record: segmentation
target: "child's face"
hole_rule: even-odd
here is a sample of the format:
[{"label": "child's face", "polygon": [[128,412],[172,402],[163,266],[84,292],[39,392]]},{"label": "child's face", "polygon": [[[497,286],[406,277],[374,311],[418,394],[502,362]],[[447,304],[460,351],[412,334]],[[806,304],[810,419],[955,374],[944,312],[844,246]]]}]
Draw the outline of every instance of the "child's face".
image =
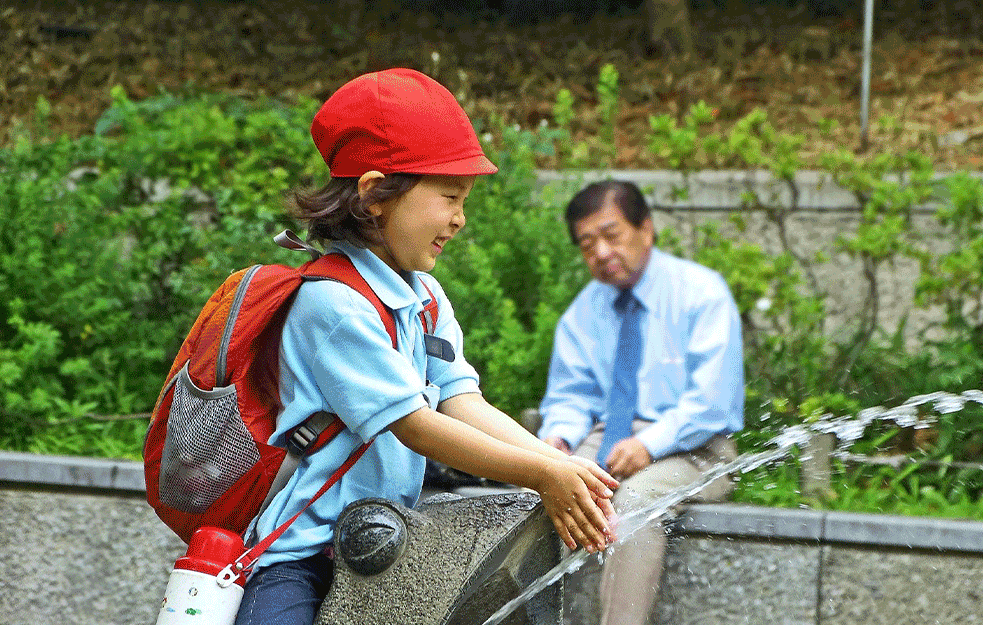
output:
[{"label": "child's face", "polygon": [[447,242],[465,226],[464,202],[474,185],[476,176],[436,176],[426,175],[406,194],[376,206],[380,213],[382,228],[382,242],[369,248],[396,271],[431,271],[434,267],[438,256]]}]

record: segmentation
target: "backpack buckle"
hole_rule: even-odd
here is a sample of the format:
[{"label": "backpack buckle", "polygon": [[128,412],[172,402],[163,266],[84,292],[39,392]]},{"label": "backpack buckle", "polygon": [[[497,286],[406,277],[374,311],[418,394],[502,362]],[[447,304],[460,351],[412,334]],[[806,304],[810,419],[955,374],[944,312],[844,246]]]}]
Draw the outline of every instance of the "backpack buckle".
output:
[{"label": "backpack buckle", "polygon": [[305,422],[296,429],[287,441],[287,446],[290,451],[298,455],[303,455],[310,446],[318,437],[319,433],[314,430]]},{"label": "backpack buckle", "polygon": [[304,455],[310,447],[318,443],[319,439],[325,438],[320,444],[327,444],[340,430],[340,422],[335,424],[336,416],[323,410],[313,414],[293,431],[287,440],[286,445],[289,453],[300,456]]}]

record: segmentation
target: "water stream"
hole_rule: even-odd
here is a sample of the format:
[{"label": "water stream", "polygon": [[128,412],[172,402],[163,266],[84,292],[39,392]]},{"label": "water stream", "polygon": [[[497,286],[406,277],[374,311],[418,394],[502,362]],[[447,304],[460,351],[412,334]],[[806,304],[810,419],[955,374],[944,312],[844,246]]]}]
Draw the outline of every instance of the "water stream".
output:
[{"label": "water stream", "polygon": [[[764,451],[746,453],[731,462],[714,467],[700,480],[663,496],[643,508],[625,515],[618,520],[617,529],[618,539],[607,549],[616,549],[641,527],[671,516],[673,507],[689,499],[715,480],[726,475],[744,473],[785,458],[795,448],[802,448],[815,433],[834,435],[838,441],[837,451],[845,449],[860,438],[868,426],[876,421],[890,421],[901,427],[925,428],[931,425],[935,419],[919,416],[919,407],[930,404],[936,413],[945,414],[962,410],[968,401],[983,405],[983,390],[970,390],[959,394],[939,392],[912,397],[896,407],[886,408],[880,406],[864,409],[855,416],[839,417],[824,415],[812,422],[787,427],[766,443]],[[602,554],[596,556],[580,548],[564,558],[548,572],[528,585],[518,596],[504,605],[487,619],[483,625],[497,625],[537,594],[566,575],[579,569],[592,557],[604,558]]]}]

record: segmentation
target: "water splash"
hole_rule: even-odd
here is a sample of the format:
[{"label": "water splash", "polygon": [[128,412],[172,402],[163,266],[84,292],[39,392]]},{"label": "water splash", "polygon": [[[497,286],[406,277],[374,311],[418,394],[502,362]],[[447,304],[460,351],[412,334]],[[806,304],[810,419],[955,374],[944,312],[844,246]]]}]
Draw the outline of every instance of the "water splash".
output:
[{"label": "water splash", "polygon": [[[848,446],[860,438],[868,426],[875,421],[891,421],[901,427],[927,427],[934,422],[930,414],[920,418],[918,408],[930,404],[935,413],[946,414],[962,410],[967,402],[973,402],[983,405],[983,390],[969,390],[957,395],[942,391],[910,398],[898,406],[890,408],[878,406],[865,409],[853,417],[836,417],[830,414],[823,415],[812,423],[786,427],[768,442],[764,451],[743,454],[733,461],[713,467],[699,480],[660,497],[647,506],[620,517],[617,528],[618,539],[607,548],[615,549],[642,527],[671,516],[673,507],[691,498],[712,482],[724,476],[748,472],[784,458],[790,454],[793,448],[803,448],[814,433],[833,434],[838,438],[840,448]],[[504,605],[486,620],[482,625],[497,625],[538,593],[560,580],[564,575],[577,571],[593,556],[582,548],[569,554],[547,573],[535,580],[516,597]]]},{"label": "water splash", "polygon": [[[777,448],[762,452],[745,454],[729,463],[715,466],[699,480],[660,497],[647,506],[623,516],[619,519],[617,529],[618,539],[607,548],[615,549],[622,544],[640,528],[669,516],[672,508],[697,494],[713,481],[729,474],[746,471],[759,467],[786,456],[797,441],[801,441],[801,436],[780,436],[773,439]],[[578,550],[563,558],[559,564],[529,585],[522,593],[504,605],[484,622],[484,625],[498,625],[516,609],[547,587],[558,581],[566,574],[578,570],[592,555],[583,550]]]}]

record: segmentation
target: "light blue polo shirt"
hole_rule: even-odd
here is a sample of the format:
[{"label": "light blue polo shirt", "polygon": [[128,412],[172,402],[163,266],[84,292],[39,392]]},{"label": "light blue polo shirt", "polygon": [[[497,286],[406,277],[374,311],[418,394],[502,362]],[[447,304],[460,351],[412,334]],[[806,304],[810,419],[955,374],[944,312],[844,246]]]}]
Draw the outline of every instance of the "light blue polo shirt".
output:
[{"label": "light blue polo shirt", "polygon": [[[420,495],[426,459],[403,445],[386,428],[393,422],[422,407],[462,393],[478,392],[478,375],[463,357],[463,336],[449,301],[435,278],[421,272],[411,273],[404,279],[370,251],[337,241],[331,251],[345,253],[382,302],[395,313],[398,350],[394,349],[378,312],[366,298],[346,285],[330,280],[309,282],[301,286],[285,322],[280,350],[280,394],[284,407],[269,443],[283,447],[286,433],[320,410],[339,415],[347,427],[330,444],[305,457],[283,490],[277,494],[257,523],[258,537],[264,537],[302,508],[355,449],[375,436],[375,441],[343,478],[308,509],[259,560],[257,569],[277,562],[302,559],[320,551],[332,540],[335,520],[346,505],[361,498],[382,497],[412,508]],[[419,314],[431,297],[419,282],[424,280],[437,299],[439,315],[435,335],[450,342],[457,357],[452,363],[426,356]],[[424,393],[427,380],[432,386],[430,403]]]}]

